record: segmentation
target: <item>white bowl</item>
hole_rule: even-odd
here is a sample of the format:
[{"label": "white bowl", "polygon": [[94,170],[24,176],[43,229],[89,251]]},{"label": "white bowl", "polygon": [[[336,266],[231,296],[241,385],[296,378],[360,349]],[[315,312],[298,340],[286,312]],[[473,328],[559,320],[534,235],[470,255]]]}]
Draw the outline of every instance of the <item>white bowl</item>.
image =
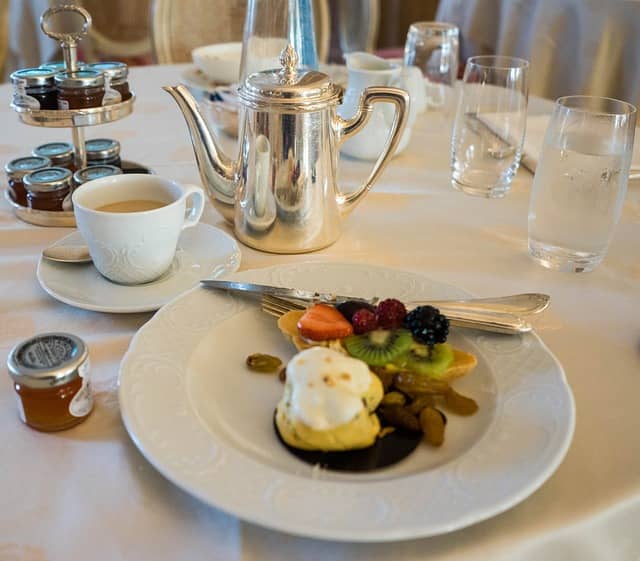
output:
[{"label": "white bowl", "polygon": [[205,74],[208,78],[219,83],[230,84],[238,81],[241,61],[242,46],[242,42],[233,42],[208,45],[196,48],[191,52],[193,61],[200,71]]}]

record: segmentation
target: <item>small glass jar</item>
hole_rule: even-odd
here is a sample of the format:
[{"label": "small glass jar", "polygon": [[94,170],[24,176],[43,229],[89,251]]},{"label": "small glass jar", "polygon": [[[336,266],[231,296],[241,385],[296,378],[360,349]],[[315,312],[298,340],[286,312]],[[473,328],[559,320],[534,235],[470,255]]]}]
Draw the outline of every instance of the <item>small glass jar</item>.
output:
[{"label": "small glass jar", "polygon": [[28,157],[23,157],[12,160],[5,165],[5,170],[8,180],[9,191],[13,200],[18,204],[27,207],[27,193],[23,181],[25,176],[34,171],[46,168],[52,165],[48,157],[30,156]]},{"label": "small glass jar", "polygon": [[101,138],[87,140],[85,144],[87,162],[87,166],[102,165],[113,165],[117,167],[121,167],[120,148],[120,144],[117,140]]},{"label": "small glass jar", "polygon": [[97,165],[91,166],[76,171],[73,176],[75,186],[77,187],[91,180],[114,175],[118,175],[123,173],[121,169],[112,165]]},{"label": "small glass jar", "polygon": [[15,346],[10,353],[7,362],[9,373],[13,381],[16,394],[19,414],[22,421],[32,428],[47,432],[67,429],[84,421],[92,411],[93,403],[89,378],[89,358],[86,346],[80,338],[66,333],[46,333],[31,338]]},{"label": "small glass jar", "polygon": [[30,173],[24,177],[24,185],[27,192],[27,206],[35,210],[54,211],[72,211],[71,198],[72,174],[70,170],[58,167],[50,167]]},{"label": "small glass jar", "polygon": [[54,82],[55,73],[49,69],[39,68],[28,68],[15,71],[11,74],[10,78],[16,92],[20,88],[24,87],[24,93],[37,101],[39,105],[39,109],[48,110],[54,110],[58,109],[57,92]]},{"label": "small glass jar", "polygon": [[83,69],[75,72],[60,72],[56,74],[54,78],[56,86],[58,90],[58,109],[64,110],[75,109],[85,109],[101,106],[105,92],[104,82],[104,78],[103,74],[92,70]]},{"label": "small glass jar", "polygon": [[74,150],[71,144],[63,142],[52,142],[40,145],[33,150],[33,155],[46,157],[51,160],[51,166],[69,169],[72,173],[76,170],[74,160]]},{"label": "small glass jar", "polygon": [[98,62],[87,65],[90,69],[98,71],[109,76],[111,80],[110,84],[112,88],[118,91],[121,95],[123,102],[131,98],[131,94],[128,81],[128,67],[125,63],[119,62]]}]

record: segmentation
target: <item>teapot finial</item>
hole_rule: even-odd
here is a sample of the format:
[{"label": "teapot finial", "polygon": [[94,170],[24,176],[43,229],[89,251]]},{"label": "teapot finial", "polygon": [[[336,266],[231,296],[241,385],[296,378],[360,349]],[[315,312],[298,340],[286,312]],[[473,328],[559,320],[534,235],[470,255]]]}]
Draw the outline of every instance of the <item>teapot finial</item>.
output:
[{"label": "teapot finial", "polygon": [[298,65],[299,61],[299,57],[293,45],[289,43],[281,52],[279,60],[282,67],[281,74],[283,83],[289,84],[294,82],[297,74]]}]

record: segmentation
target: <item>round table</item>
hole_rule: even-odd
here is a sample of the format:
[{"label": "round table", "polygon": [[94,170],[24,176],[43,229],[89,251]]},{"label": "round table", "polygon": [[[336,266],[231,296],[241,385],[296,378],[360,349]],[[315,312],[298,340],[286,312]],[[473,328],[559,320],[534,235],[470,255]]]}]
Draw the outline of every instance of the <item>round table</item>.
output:
[{"label": "round table", "polygon": [[[622,218],[605,261],[594,273],[579,275],[548,271],[527,257],[527,211],[532,175],[521,169],[507,198],[495,200],[473,198],[451,189],[449,178],[450,119],[438,113],[426,113],[417,123],[408,149],[393,160],[371,193],[346,221],[342,237],[331,248],[303,256],[265,254],[242,246],[241,270],[303,260],[360,262],[415,271],[482,296],[534,291],[550,293],[553,306],[534,322],[538,333],[563,364],[577,403],[577,426],[568,455],[555,474],[532,496],[503,514],[460,531],[428,539],[378,545],[325,542],[289,536],[248,524],[197,501],[168,482],[146,461],[129,438],[120,419],[116,388],[119,363],[133,334],[152,314],[112,315],[76,309],[49,298],[39,286],[34,273],[40,251],[70,230],[31,226],[16,219],[5,201],[0,204],[1,288],[0,346],[4,357],[16,343],[38,332],[64,330],[80,335],[89,345],[97,406],[88,421],[71,430],[52,434],[37,433],[19,422],[10,377],[0,380],[0,434],[3,475],[0,481],[0,558],[25,560],[206,559],[388,560],[445,559],[449,560],[636,559],[640,548],[640,451],[638,401],[640,394],[640,195],[638,186],[630,186]],[[123,157],[151,166],[158,174],[184,182],[200,183],[184,119],[161,85],[178,83],[185,66],[132,68],[131,83],[138,97],[132,117],[87,132],[87,137],[113,137],[121,140]],[[3,162],[28,153],[33,146],[49,140],[67,140],[68,131],[22,126],[9,108],[10,88],[0,87],[2,129],[0,151]],[[365,178],[371,163],[342,160],[340,174],[343,186],[355,186]],[[229,231],[220,215],[209,205],[202,220]],[[530,112],[549,112],[550,102],[532,98]]]}]

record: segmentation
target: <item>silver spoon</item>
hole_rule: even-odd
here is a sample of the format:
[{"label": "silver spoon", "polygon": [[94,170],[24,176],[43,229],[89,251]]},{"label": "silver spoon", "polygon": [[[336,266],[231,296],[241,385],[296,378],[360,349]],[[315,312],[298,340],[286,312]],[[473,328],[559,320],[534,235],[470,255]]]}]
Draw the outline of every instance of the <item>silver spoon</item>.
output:
[{"label": "silver spoon", "polygon": [[45,259],[56,262],[69,263],[88,263],[93,262],[87,245],[78,244],[74,245],[62,245],[53,245],[43,250],[42,255]]}]

